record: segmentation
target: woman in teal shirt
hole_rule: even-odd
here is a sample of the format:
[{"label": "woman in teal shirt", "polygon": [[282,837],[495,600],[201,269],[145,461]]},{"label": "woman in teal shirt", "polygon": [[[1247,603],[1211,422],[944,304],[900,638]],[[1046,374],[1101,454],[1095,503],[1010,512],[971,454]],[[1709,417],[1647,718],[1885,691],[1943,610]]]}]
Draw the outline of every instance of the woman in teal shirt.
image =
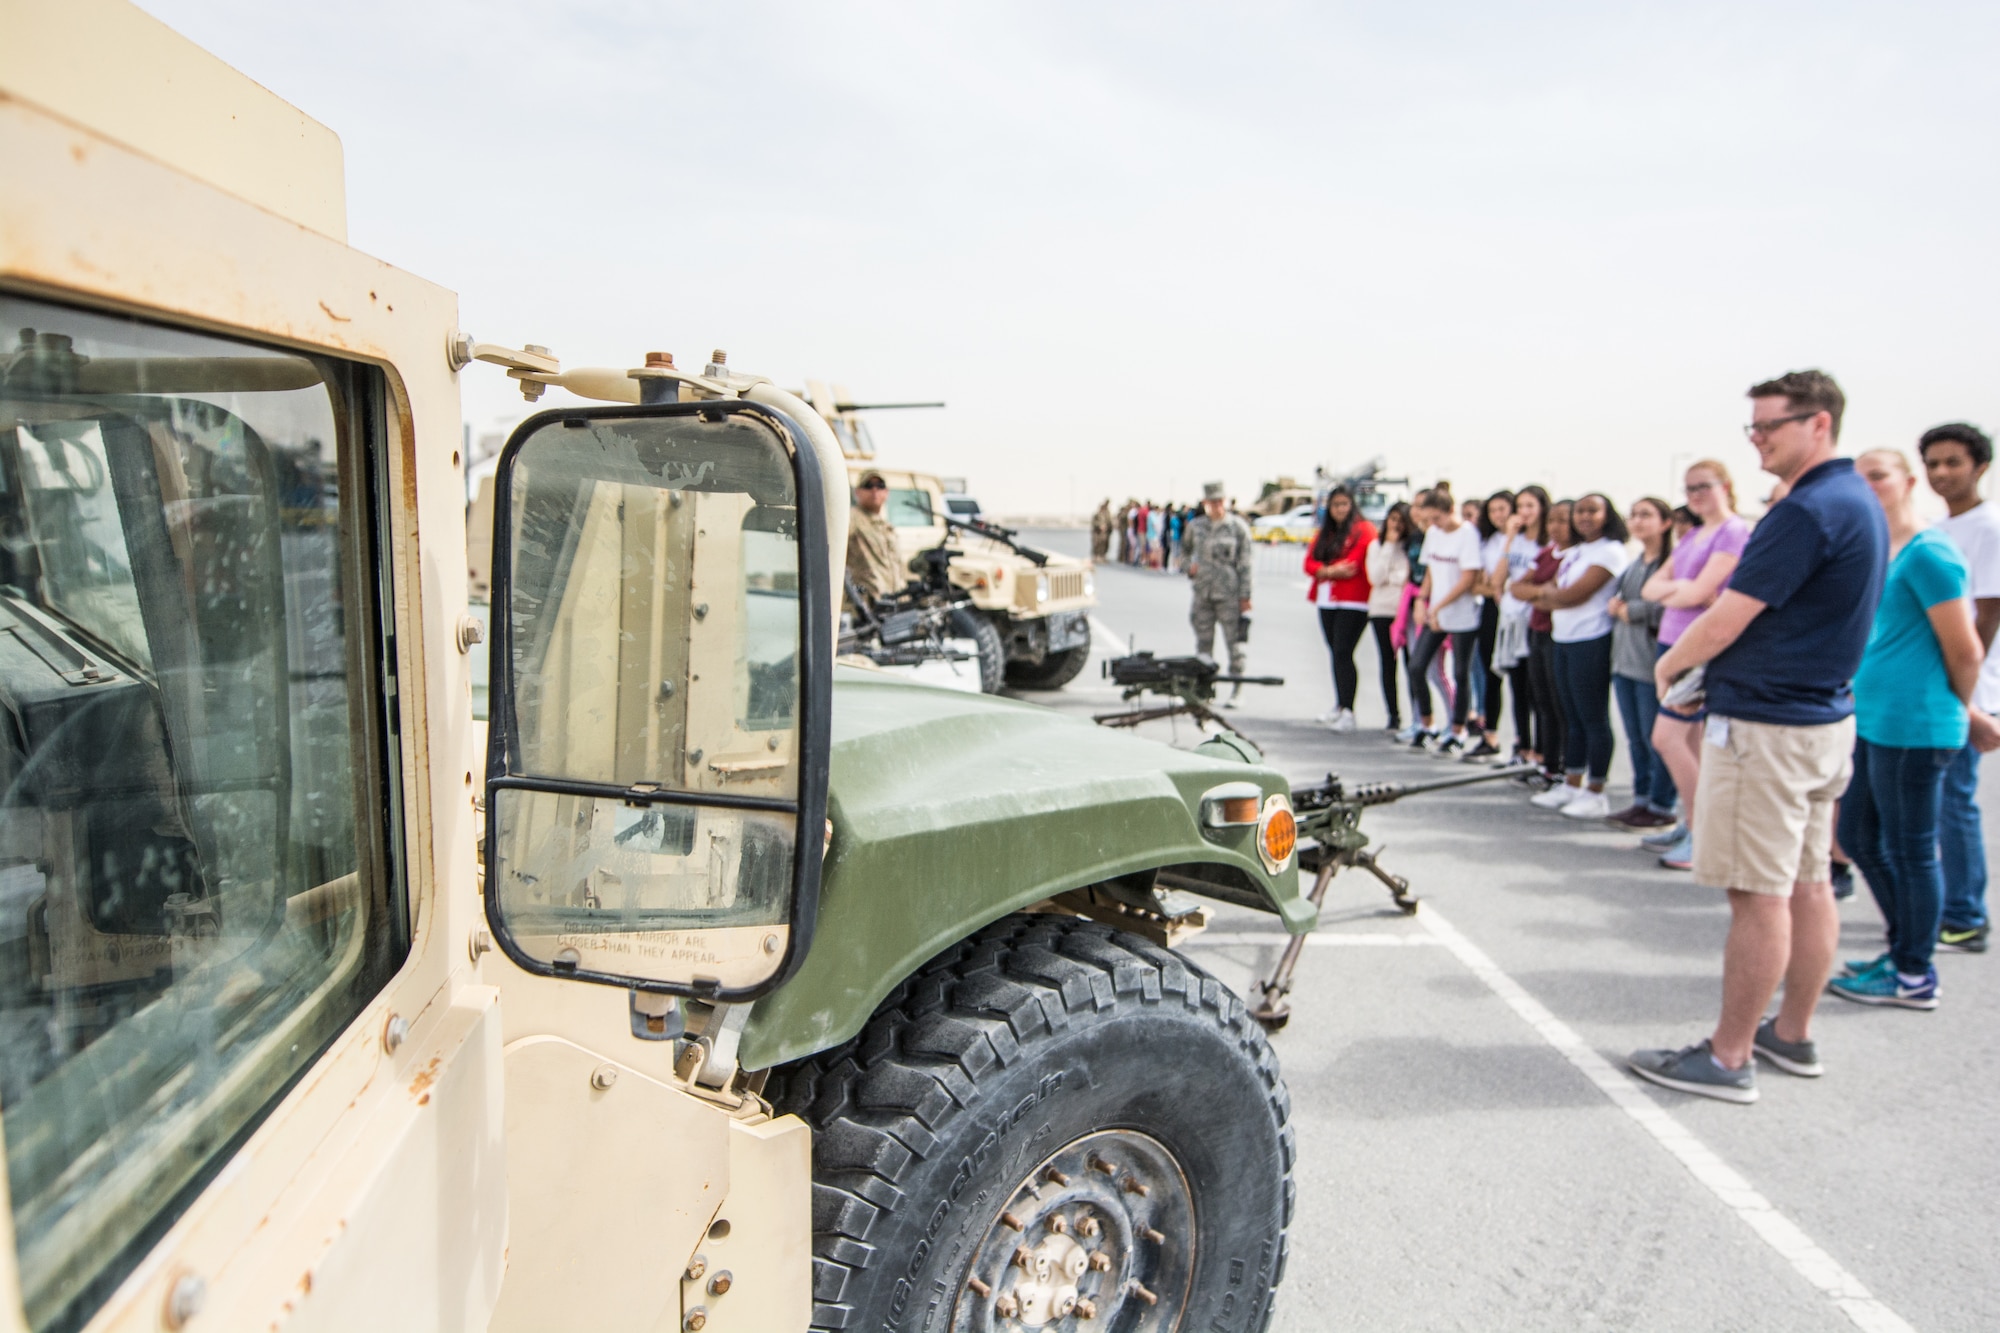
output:
[{"label": "woman in teal shirt", "polygon": [[1829,986],[1835,994],[1857,1002],[1920,1009],[1937,1008],[1939,983],[1932,958],[1941,919],[1943,889],[1936,841],[1942,777],[1967,735],[1967,705],[1983,659],[1968,600],[1968,566],[1944,534],[1921,526],[1914,509],[1914,475],[1900,451],[1876,450],[1857,458],[1856,470],[1869,482],[1886,514],[1891,554],[1883,594],[1853,686],[1857,737],[1852,780],[1841,805],[1838,840],[1862,871],[1888,924],[1890,950],[1879,958],[1853,964]]}]

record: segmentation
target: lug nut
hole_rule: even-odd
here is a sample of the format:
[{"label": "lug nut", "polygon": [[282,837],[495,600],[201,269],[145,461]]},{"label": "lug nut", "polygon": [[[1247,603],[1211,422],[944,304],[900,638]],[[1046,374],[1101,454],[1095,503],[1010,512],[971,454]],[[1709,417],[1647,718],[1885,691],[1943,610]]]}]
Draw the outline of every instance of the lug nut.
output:
[{"label": "lug nut", "polygon": [[1003,1294],[995,1300],[994,1308],[996,1313],[1001,1316],[1010,1318],[1016,1315],[1020,1309],[1015,1297],[1010,1294]]},{"label": "lug nut", "polygon": [[689,1311],[685,1317],[683,1326],[687,1333],[700,1333],[706,1327],[707,1319],[707,1313],[703,1307],[695,1307]]},{"label": "lug nut", "polygon": [[1026,1271],[1031,1271],[1033,1267],[1034,1257],[1032,1252],[1025,1246],[1018,1246],[1012,1257],[1012,1263]]},{"label": "lug nut", "polygon": [[1069,1176],[1051,1165],[1044,1173],[1046,1179],[1060,1186],[1067,1186],[1070,1182]]},{"label": "lug nut", "polygon": [[1136,1194],[1142,1197],[1148,1196],[1150,1192],[1147,1185],[1133,1176],[1127,1175],[1121,1184],[1126,1192]]},{"label": "lug nut", "polygon": [[710,1281],[707,1288],[710,1295],[719,1296],[726,1294],[731,1288],[734,1281],[731,1274],[727,1269],[717,1273]]},{"label": "lug nut", "polygon": [[1077,1224],[1077,1230],[1080,1235],[1087,1238],[1096,1238],[1100,1233],[1102,1227],[1095,1216],[1085,1216]]},{"label": "lug nut", "polygon": [[1088,1264],[1093,1271],[1103,1272],[1109,1271],[1112,1265],[1108,1256],[1103,1251],[1094,1251],[1089,1255]]},{"label": "lug nut", "polygon": [[1074,1304],[1074,1312],[1077,1317],[1086,1320],[1093,1320],[1097,1314],[1097,1309],[1093,1301],[1087,1298],[1079,1297]]},{"label": "lug nut", "polygon": [[1067,1219],[1061,1214],[1052,1215],[1046,1224],[1048,1231],[1059,1235],[1067,1233],[1069,1226]]},{"label": "lug nut", "polygon": [[707,1272],[705,1255],[697,1254],[690,1261],[685,1271],[685,1281],[699,1281]]}]

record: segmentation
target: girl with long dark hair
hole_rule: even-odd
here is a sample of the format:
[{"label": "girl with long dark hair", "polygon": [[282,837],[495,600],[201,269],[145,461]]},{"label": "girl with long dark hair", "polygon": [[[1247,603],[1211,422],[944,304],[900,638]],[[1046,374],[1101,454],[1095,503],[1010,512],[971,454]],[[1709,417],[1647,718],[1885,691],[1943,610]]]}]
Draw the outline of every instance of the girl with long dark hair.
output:
[{"label": "girl with long dark hair", "polygon": [[1627,522],[1642,551],[1618,577],[1616,591],[1607,608],[1613,620],[1613,688],[1624,724],[1633,775],[1633,804],[1610,819],[1634,830],[1666,828],[1674,825],[1677,793],[1673,775],[1650,742],[1658,710],[1654,670],[1662,650],[1657,637],[1663,606],[1642,596],[1645,583],[1672,557],[1672,507],[1662,498],[1647,496],[1632,503]]},{"label": "girl with long dark hair", "polygon": [[1412,529],[1409,505],[1399,501],[1386,512],[1379,536],[1367,549],[1365,563],[1370,585],[1368,620],[1374,635],[1389,732],[1396,733],[1402,728],[1398,683],[1398,647],[1394,640],[1394,625],[1412,569],[1406,545]]},{"label": "girl with long dark hair", "polygon": [[1491,494],[1479,506],[1477,525],[1481,540],[1481,574],[1479,587],[1483,597],[1476,640],[1476,660],[1472,673],[1476,695],[1471,745],[1463,757],[1467,761],[1483,760],[1499,754],[1497,728],[1505,707],[1499,670],[1495,663],[1501,617],[1500,597],[1505,589],[1493,583],[1490,573],[1508,541],[1507,526],[1513,517],[1516,496],[1513,491],[1503,490]]},{"label": "girl with long dark hair", "polygon": [[1549,610],[1538,602],[1538,589],[1556,579],[1563,553],[1573,544],[1571,517],[1574,502],[1566,499],[1549,504],[1545,525],[1546,542],[1540,547],[1528,572],[1509,586],[1511,594],[1530,607],[1528,663],[1534,699],[1536,749],[1542,765],[1541,782],[1551,786],[1561,782],[1565,736],[1554,673],[1553,624]]},{"label": "girl with long dark hair", "polygon": [[1335,732],[1353,732],[1357,725],[1353,710],[1358,680],[1353,654],[1367,628],[1370,611],[1370,581],[1365,565],[1367,549],[1375,542],[1375,526],[1359,514],[1349,490],[1338,485],[1327,495],[1320,525],[1303,561],[1308,583],[1308,598],[1318,609],[1322,631],[1330,653],[1336,696],[1335,708],[1323,718]]},{"label": "girl with long dark hair", "polygon": [[1565,721],[1564,785],[1534,798],[1532,803],[1577,819],[1603,818],[1611,813],[1604,788],[1616,744],[1610,720],[1612,641],[1612,620],[1607,609],[1617,578],[1630,559],[1625,547],[1630,532],[1608,496],[1591,492],[1574,501],[1570,518],[1576,542],[1565,552],[1553,583],[1536,587],[1534,600],[1551,614],[1555,682]]},{"label": "girl with long dark hair", "polygon": [[1515,735],[1512,762],[1541,763],[1541,750],[1535,735],[1535,692],[1529,663],[1531,607],[1511,593],[1511,584],[1531,574],[1538,552],[1546,545],[1550,502],[1545,488],[1530,484],[1513,495],[1512,511],[1494,543],[1487,548],[1487,583],[1497,605],[1497,633],[1488,666],[1506,675],[1512,691]]}]

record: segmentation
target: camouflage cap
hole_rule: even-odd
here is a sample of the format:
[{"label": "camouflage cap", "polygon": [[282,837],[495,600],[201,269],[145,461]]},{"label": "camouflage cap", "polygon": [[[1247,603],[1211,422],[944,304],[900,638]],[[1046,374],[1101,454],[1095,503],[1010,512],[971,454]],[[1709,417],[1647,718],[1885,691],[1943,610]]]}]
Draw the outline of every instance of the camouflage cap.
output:
[{"label": "camouflage cap", "polygon": [[1225,499],[1225,484],[1220,481],[1214,481],[1203,484],[1203,497],[1204,501],[1214,500],[1219,501]]}]

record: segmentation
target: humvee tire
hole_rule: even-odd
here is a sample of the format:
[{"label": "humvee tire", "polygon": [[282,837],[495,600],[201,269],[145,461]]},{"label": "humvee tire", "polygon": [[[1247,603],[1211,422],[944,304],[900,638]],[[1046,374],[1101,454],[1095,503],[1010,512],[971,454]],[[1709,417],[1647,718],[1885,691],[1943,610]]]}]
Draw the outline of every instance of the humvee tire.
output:
[{"label": "humvee tire", "polygon": [[1006,665],[1006,651],[998,630],[985,616],[963,607],[951,610],[949,621],[954,637],[974,640],[977,645],[980,688],[982,693],[995,694],[1001,686]]},{"label": "humvee tire", "polygon": [[774,1072],[765,1089],[777,1110],[797,1112],[813,1126],[814,1329],[915,1327],[960,1330],[1023,1325],[1139,1330],[1195,1328],[1265,1329],[1285,1262],[1294,1152],[1288,1097],[1267,1039],[1235,994],[1179,954],[1090,921],[1048,913],[1007,916],[935,958],[892,992],[856,1040]]},{"label": "humvee tire", "polygon": [[1070,649],[1046,655],[1040,663],[1018,661],[1008,664],[1005,678],[1009,684],[1022,688],[1045,690],[1060,689],[1081,673],[1089,658],[1091,646],[1086,642]]}]

